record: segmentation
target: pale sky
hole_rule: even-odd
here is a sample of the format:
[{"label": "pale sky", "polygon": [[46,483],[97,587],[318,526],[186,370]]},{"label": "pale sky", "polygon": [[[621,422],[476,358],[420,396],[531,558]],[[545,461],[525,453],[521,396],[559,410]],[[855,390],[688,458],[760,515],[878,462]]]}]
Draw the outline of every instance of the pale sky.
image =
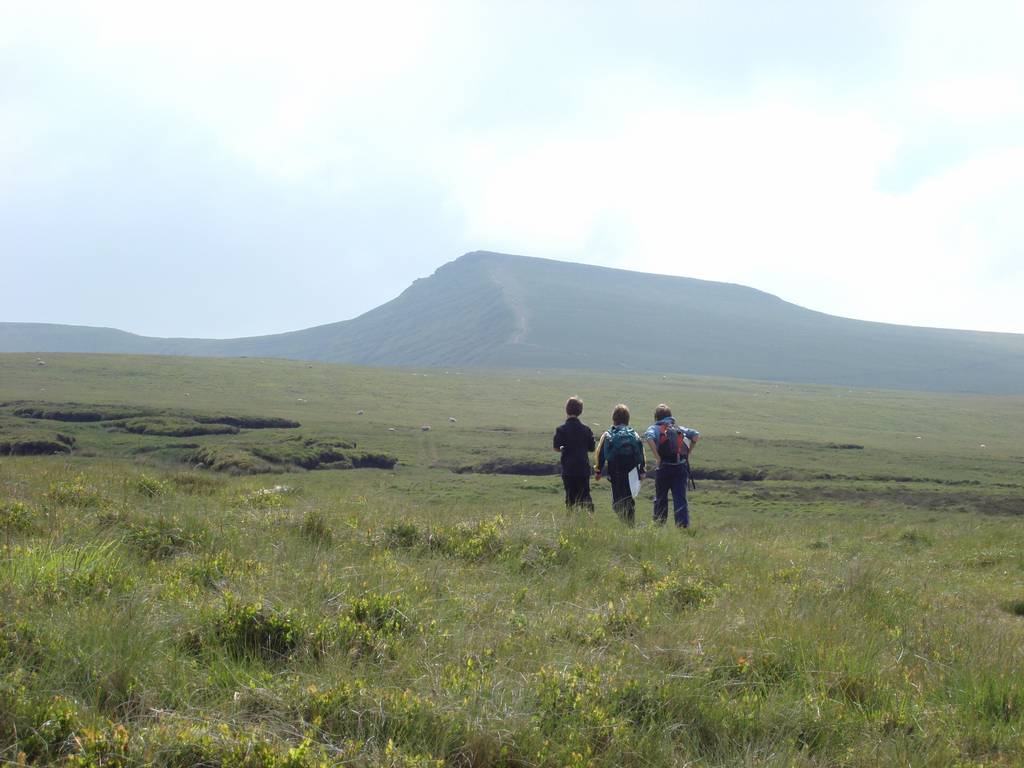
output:
[{"label": "pale sky", "polygon": [[27,2],[0,0],[0,320],[109,326],[156,336],[234,337],[292,330],[357,317],[468,250],[488,250],[746,284],[809,308],[843,316],[897,323],[1024,333],[1024,2],[793,0],[670,2],[444,2]]}]

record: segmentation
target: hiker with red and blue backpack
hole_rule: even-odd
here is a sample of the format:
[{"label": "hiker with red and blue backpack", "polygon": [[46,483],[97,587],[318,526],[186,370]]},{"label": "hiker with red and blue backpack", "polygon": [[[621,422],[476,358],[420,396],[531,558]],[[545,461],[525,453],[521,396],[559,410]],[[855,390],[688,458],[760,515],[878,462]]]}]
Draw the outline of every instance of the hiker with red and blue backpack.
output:
[{"label": "hiker with red and blue backpack", "polygon": [[668,406],[660,403],[654,413],[655,423],[645,431],[644,438],[654,454],[656,466],[653,518],[656,524],[664,524],[667,519],[668,495],[671,490],[673,500],[674,520],[677,527],[688,528],[689,516],[686,488],[688,482],[693,484],[688,458],[699,439],[699,431],[677,425]]},{"label": "hiker with red and blue backpack", "polygon": [[595,480],[600,480],[607,464],[607,472],[611,485],[613,508],[620,518],[630,526],[634,525],[635,511],[635,503],[629,479],[630,473],[636,469],[641,480],[645,474],[645,460],[643,444],[637,433],[629,426],[630,414],[628,407],[624,404],[618,404],[612,414],[613,427],[603,433],[598,443],[596,453]]}]

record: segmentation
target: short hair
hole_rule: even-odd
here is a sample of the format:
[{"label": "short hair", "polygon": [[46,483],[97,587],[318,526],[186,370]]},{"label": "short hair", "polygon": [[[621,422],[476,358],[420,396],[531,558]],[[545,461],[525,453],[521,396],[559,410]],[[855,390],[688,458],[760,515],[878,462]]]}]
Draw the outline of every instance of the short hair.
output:
[{"label": "short hair", "polygon": [[654,413],[654,417],[655,421],[659,421],[664,418],[672,416],[671,410],[666,404],[662,403],[657,406]]},{"label": "short hair", "polygon": [[612,420],[615,425],[628,425],[630,420],[630,412],[627,405],[619,403],[614,409],[612,415]]},{"label": "short hair", "polygon": [[578,416],[582,414],[583,410],[583,401],[577,396],[571,396],[566,402],[565,407],[565,411],[568,416]]}]

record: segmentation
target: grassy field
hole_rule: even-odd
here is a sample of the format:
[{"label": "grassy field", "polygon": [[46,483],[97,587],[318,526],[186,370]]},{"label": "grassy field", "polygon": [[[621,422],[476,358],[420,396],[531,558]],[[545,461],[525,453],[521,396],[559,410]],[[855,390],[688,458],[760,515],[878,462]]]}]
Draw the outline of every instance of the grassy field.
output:
[{"label": "grassy field", "polygon": [[[225,360],[139,357],[0,355],[0,447],[52,441],[55,456],[0,456],[0,759],[9,764],[208,766],[878,766],[1008,766],[1024,764],[1024,436],[1024,399],[855,390],[681,377],[354,368],[260,359]],[[693,466],[706,476],[691,495],[691,531],[652,526],[648,486],[638,504],[638,526],[627,530],[611,511],[607,483],[595,488],[596,515],[566,514],[557,476],[469,472],[497,459],[528,467],[556,461],[549,441],[570,393],[585,399],[585,420],[606,427],[614,404],[628,402],[641,429],[661,400],[704,436]],[[257,458],[219,471],[193,467],[199,451]],[[325,447],[329,461],[309,472],[289,462]],[[365,455],[397,460],[390,469],[358,467]],[[48,418],[72,412],[109,416],[90,422]]]}]

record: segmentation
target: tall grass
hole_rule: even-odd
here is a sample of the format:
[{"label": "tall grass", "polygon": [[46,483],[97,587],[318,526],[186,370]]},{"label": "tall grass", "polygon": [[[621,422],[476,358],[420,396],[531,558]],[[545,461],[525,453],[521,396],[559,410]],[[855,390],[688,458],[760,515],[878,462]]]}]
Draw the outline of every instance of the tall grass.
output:
[{"label": "tall grass", "polygon": [[[1024,763],[1024,532],[1011,510],[1022,491],[1011,473],[1012,437],[992,463],[924,448],[887,474],[913,474],[911,482],[870,479],[895,455],[851,428],[822,427],[819,443],[866,445],[820,457],[802,426],[765,444],[742,445],[719,466],[766,466],[764,480],[702,479],[691,498],[694,529],[687,533],[651,525],[649,489],[641,496],[635,529],[617,521],[606,486],[595,486],[596,515],[565,513],[558,478],[453,473],[436,463],[469,464],[507,446],[526,455],[543,435],[523,415],[524,431],[476,432],[463,444],[440,428],[393,438],[404,461],[393,470],[303,471],[266,477],[217,474],[118,453],[119,440],[156,438],[105,432],[104,457],[4,457],[0,471],[0,760],[38,764],[162,766],[566,766],[1005,766]],[[509,426],[538,394],[530,387],[493,407],[487,426]],[[349,439],[345,421],[331,422],[318,410],[325,440]],[[393,439],[377,422],[359,444]],[[806,394],[808,410],[823,409],[826,393]],[[458,404],[432,390],[446,413]],[[712,470],[719,458],[710,449],[701,460]],[[290,387],[315,382],[293,375]]]}]

